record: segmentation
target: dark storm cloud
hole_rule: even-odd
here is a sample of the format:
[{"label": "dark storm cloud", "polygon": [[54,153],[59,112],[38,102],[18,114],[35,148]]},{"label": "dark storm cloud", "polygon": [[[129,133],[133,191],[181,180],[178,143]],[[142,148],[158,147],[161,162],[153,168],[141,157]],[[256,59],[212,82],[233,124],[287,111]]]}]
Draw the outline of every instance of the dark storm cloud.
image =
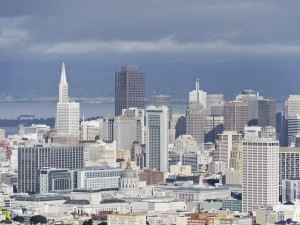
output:
[{"label": "dark storm cloud", "polygon": [[60,0],[50,1],[16,1],[8,0],[0,2],[0,59],[52,58],[53,59],[66,57],[70,59],[83,56],[87,58],[101,57],[113,58],[114,56],[140,58],[145,57],[149,59],[154,58],[182,59],[187,60],[198,58],[208,57],[224,59],[233,58],[237,59],[245,57],[255,58],[260,57],[268,57],[279,55],[300,55],[300,32],[299,28],[300,14],[300,1],[204,1],[194,0],[188,1],[166,0],[158,0],[146,1],[136,0],[120,1],[64,1]]}]

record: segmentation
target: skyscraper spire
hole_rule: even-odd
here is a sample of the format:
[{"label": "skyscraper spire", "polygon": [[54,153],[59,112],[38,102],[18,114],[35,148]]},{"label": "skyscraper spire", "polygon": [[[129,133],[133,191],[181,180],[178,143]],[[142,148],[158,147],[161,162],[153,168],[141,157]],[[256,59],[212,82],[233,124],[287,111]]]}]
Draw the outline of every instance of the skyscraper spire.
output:
[{"label": "skyscraper spire", "polygon": [[69,102],[68,93],[68,85],[66,77],[65,65],[63,61],[62,67],[61,78],[59,85],[59,103],[67,103]]},{"label": "skyscraper spire", "polygon": [[67,83],[66,74],[65,69],[65,65],[63,61],[62,67],[61,78],[60,83],[68,84]]},{"label": "skyscraper spire", "polygon": [[199,86],[200,79],[198,77],[196,80],[196,91],[199,91],[200,89],[200,84]]}]

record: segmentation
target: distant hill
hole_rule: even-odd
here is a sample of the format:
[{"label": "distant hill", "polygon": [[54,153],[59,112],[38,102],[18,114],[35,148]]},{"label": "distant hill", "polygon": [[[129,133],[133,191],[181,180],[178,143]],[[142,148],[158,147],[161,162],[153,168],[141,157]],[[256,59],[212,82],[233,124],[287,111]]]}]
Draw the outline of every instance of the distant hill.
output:
[{"label": "distant hill", "polygon": [[[254,89],[261,92],[261,95],[281,101],[285,99],[289,94],[300,94],[299,79],[300,64],[296,60],[292,61],[273,60],[264,62],[254,61],[241,61],[220,63],[145,63],[137,64],[141,70],[145,72],[146,88],[146,96],[149,97],[154,94],[168,94],[177,99],[187,99],[188,92],[194,89],[195,79],[200,77],[200,84],[201,88],[209,93],[223,93],[227,100],[233,99],[238,92],[244,89]],[[27,97],[35,96],[48,97],[56,97],[58,94],[58,85],[60,77],[61,67],[61,61],[31,61],[29,62],[0,62],[0,75],[1,81],[0,96]],[[65,62],[70,96],[73,97],[92,97],[103,96],[105,97],[114,96],[114,73],[121,68],[122,64],[105,64],[98,62]]]}]

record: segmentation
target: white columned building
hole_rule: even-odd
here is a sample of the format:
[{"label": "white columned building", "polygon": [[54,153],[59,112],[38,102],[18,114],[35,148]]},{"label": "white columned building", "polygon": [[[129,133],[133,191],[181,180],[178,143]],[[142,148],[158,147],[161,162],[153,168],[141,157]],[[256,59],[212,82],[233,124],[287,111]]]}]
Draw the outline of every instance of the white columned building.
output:
[{"label": "white columned building", "polygon": [[168,172],[168,106],[162,106],[156,107],[151,105],[146,108],[146,126],[145,130],[146,134],[146,164],[148,168],[155,169],[158,171]]}]

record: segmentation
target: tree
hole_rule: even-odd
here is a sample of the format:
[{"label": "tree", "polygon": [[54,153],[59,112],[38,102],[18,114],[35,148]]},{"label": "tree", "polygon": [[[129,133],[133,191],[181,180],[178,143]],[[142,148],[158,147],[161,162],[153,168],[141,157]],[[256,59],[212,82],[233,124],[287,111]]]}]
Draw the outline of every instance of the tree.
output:
[{"label": "tree", "polygon": [[87,220],[86,219],[83,223],[83,225],[93,225],[93,220],[91,219]]},{"label": "tree", "polygon": [[107,222],[102,222],[97,225],[107,225]]},{"label": "tree", "polygon": [[30,223],[33,224],[39,224],[37,223],[43,224],[47,223],[47,218],[43,216],[39,215],[35,215],[37,216],[32,216],[30,219]]},{"label": "tree", "polygon": [[25,221],[25,218],[21,216],[19,216],[18,215],[14,217],[13,220],[14,221],[16,221],[22,223]]}]

